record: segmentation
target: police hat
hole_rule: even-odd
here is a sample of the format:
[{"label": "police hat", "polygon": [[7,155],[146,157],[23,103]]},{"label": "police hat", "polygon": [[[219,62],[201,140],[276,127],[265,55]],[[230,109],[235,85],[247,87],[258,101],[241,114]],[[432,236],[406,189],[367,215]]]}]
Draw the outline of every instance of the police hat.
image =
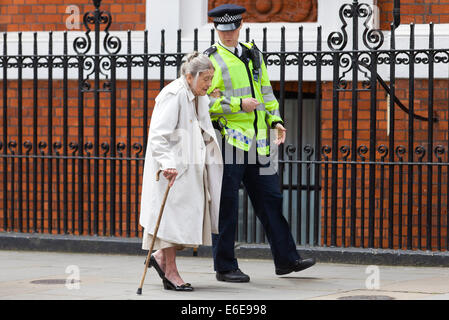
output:
[{"label": "police hat", "polygon": [[213,21],[216,29],[220,31],[231,31],[236,29],[240,26],[242,18],[242,13],[246,12],[245,8],[241,6],[232,4],[223,4],[213,9],[208,12],[208,16],[213,18]]}]

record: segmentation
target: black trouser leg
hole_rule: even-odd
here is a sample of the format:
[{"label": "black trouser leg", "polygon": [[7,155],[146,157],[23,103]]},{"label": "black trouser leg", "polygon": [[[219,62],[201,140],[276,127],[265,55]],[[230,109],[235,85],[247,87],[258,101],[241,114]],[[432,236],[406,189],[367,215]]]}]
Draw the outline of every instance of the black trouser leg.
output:
[{"label": "black trouser leg", "polygon": [[214,266],[214,271],[224,272],[238,269],[237,259],[235,259],[234,246],[236,229],[238,220],[239,194],[238,196],[239,189],[245,168],[245,165],[241,164],[225,164],[224,168],[219,216],[219,234],[212,234]]},{"label": "black trouser leg", "polygon": [[279,189],[279,178],[277,174],[271,174],[269,175],[260,173],[261,166],[257,164],[251,164],[246,167],[245,173],[243,178],[243,182],[248,192],[256,214],[263,226],[269,242],[274,261],[275,267],[287,267],[294,263],[300,257],[296,249],[296,245],[291,234],[288,223],[282,213],[282,195]]}]

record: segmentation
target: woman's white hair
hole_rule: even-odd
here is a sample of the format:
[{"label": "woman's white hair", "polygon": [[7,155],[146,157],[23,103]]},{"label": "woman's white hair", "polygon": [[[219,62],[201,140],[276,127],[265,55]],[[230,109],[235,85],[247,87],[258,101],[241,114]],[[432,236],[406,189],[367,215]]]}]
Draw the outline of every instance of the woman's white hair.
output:
[{"label": "woman's white hair", "polygon": [[207,55],[195,51],[187,55],[186,59],[181,66],[181,73],[184,77],[185,75],[190,74],[196,78],[200,73],[214,68],[213,64]]}]

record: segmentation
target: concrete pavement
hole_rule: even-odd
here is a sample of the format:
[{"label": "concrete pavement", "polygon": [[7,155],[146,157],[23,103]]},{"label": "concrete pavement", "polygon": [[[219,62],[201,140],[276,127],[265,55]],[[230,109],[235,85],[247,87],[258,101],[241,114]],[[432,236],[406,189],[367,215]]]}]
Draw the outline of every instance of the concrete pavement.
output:
[{"label": "concrete pavement", "polygon": [[251,282],[242,284],[220,282],[216,281],[211,257],[177,257],[178,268],[183,279],[195,286],[195,291],[190,293],[168,291],[163,289],[161,281],[155,270],[150,269],[147,273],[142,296],[135,294],[144,270],[144,256],[45,252],[0,250],[0,300],[74,300],[184,300],[324,300],[347,299],[399,299],[403,300],[426,299],[442,299],[449,300],[449,268],[423,267],[377,266],[322,263],[318,263],[313,267],[304,271],[276,277],[272,261],[263,259],[239,259],[240,268],[251,277]]}]

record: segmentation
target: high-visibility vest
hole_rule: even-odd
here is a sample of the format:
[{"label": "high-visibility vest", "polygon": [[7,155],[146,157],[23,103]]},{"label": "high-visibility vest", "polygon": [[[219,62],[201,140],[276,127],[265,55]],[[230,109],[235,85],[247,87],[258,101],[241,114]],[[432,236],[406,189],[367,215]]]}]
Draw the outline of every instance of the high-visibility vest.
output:
[{"label": "high-visibility vest", "polygon": [[[212,47],[205,51],[209,56],[215,68],[214,76],[208,94],[218,87],[223,96],[216,98],[210,96],[211,101],[209,107],[211,120],[219,122],[223,126],[222,133],[228,143],[242,150],[249,151],[251,144],[256,140],[257,152],[262,155],[269,155],[268,129],[278,122],[283,123],[279,113],[279,104],[273,92],[261,51],[254,59],[259,59],[259,68],[255,69],[253,60],[251,60],[249,50],[259,50],[251,43],[241,43],[244,52],[240,58],[216,42]],[[256,98],[260,103],[255,111],[247,113],[241,109],[241,99],[251,97]]]}]

